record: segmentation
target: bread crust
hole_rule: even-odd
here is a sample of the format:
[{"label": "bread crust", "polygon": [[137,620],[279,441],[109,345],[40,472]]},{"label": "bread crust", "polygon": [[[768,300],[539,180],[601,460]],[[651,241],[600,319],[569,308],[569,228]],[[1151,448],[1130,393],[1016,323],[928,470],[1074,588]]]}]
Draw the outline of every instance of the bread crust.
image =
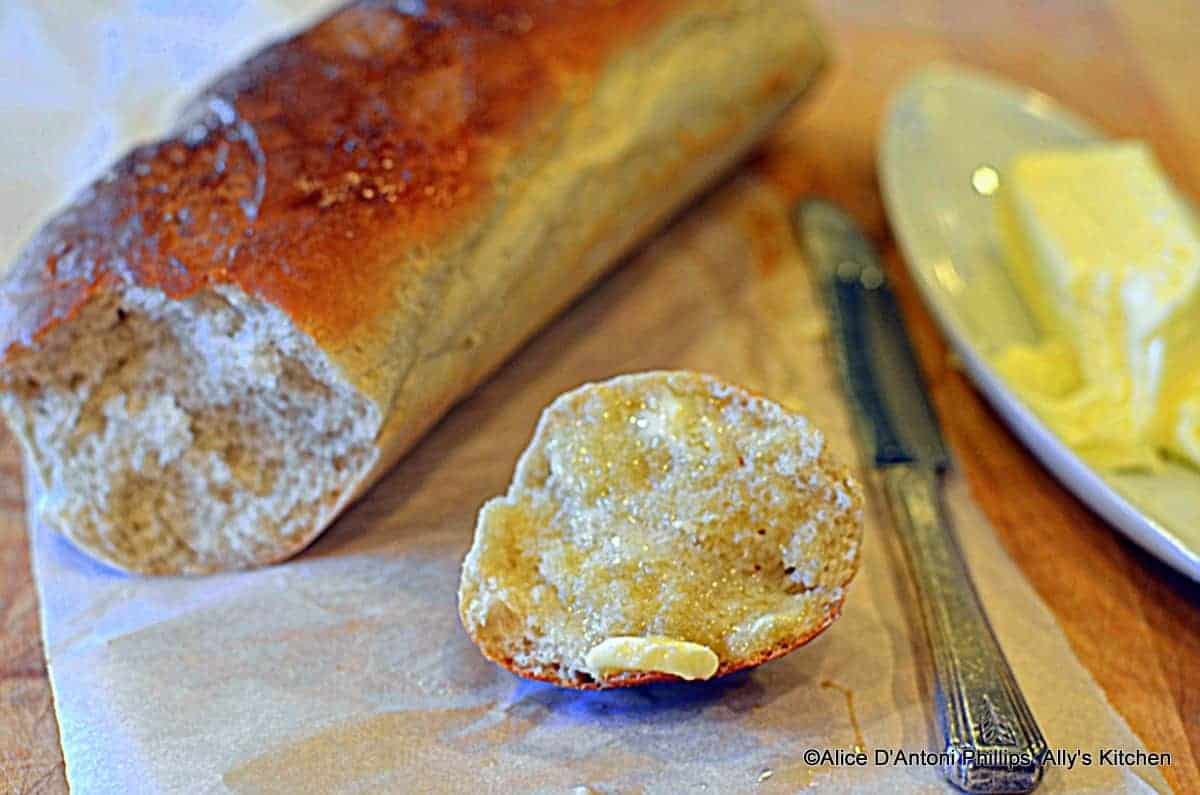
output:
[{"label": "bread crust", "polygon": [[[16,359],[37,354],[40,342],[92,303],[141,287],[177,300],[227,285],[280,310],[382,417],[372,469],[342,490],[317,524],[246,561],[220,561],[166,569],[113,560],[124,569],[154,573],[202,572],[278,562],[304,549],[458,400],[626,252],[744,153],[811,83],[825,61],[821,40],[797,0],[358,0],[290,38],[271,45],[209,86],[188,106],[171,136],[134,149],[41,229],[0,283],[0,369],[16,373]],[[696,30],[716,31],[758,58],[733,77],[709,75],[690,83],[723,95],[713,107],[694,97],[646,117],[609,163],[608,138],[582,167],[564,130],[639,101],[671,102],[686,93],[688,71],[675,67],[663,84],[645,90],[636,80]],[[544,187],[547,172],[589,169],[614,183],[569,213],[554,203],[583,191],[557,184],[538,223],[548,255],[498,242],[496,230],[529,223],[527,182]],[[655,156],[625,165],[647,147]]]},{"label": "bread crust", "polygon": [[496,160],[508,154],[570,84],[582,87],[611,51],[650,29],[684,0],[641,0],[630,4],[595,0],[539,1],[438,0],[388,3],[361,0],[335,12],[299,34],[268,47],[210,85],[184,111],[173,135],[131,151],[46,225],[26,247],[0,288],[0,352],[32,343],[50,327],[70,319],[91,296],[121,283],[156,288],[179,300],[206,286],[229,283],[280,307],[324,348],[335,347],[380,314],[392,312],[389,289],[397,276],[394,252],[437,241],[487,198]]},{"label": "bread crust", "polygon": [[[601,680],[584,681],[559,677],[546,673],[542,669],[521,668],[510,657],[494,656],[489,648],[478,644],[478,640],[473,637],[484,656],[512,673],[527,679],[549,683],[561,687],[578,690],[599,690],[631,687],[662,682],[696,682],[675,675],[661,672],[630,672],[613,675]],[[707,681],[718,679],[740,671],[749,669],[786,655],[812,641],[834,623],[840,615],[845,598],[844,591],[842,597],[830,604],[830,609],[822,622],[806,634],[776,644],[749,657],[721,661],[716,672]],[[856,558],[851,576],[846,582],[847,587],[857,573],[860,564]]]}]

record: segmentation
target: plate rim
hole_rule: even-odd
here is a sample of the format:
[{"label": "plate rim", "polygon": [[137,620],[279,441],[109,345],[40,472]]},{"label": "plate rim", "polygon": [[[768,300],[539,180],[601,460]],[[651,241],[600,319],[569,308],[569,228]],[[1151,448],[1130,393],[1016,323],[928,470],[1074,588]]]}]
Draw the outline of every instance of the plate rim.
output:
[{"label": "plate rim", "polygon": [[1044,93],[978,70],[936,61],[910,73],[890,95],[884,111],[883,129],[877,145],[876,162],[885,213],[907,270],[945,339],[963,364],[972,382],[1021,442],[1069,491],[1139,547],[1191,579],[1200,583],[1200,550],[1193,550],[1157,519],[1143,512],[1100,473],[1060,440],[1020,397],[1004,383],[972,341],[969,331],[961,324],[928,277],[927,271],[917,267],[912,245],[902,219],[902,188],[896,185],[889,165],[898,137],[896,120],[900,109],[936,83],[958,83],[1014,96],[1035,97],[1053,111],[1055,116],[1084,135],[1103,140],[1108,136]]}]

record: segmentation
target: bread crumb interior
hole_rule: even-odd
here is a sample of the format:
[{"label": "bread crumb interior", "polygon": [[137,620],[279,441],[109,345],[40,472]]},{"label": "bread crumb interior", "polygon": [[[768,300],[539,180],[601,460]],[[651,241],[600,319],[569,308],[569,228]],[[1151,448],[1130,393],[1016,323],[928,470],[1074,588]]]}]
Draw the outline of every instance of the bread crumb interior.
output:
[{"label": "bread crumb interior", "polygon": [[556,667],[567,677],[584,675],[584,657],[590,648],[612,636],[662,636],[710,646],[723,662],[744,657],[805,634],[826,622],[855,566],[861,501],[847,475],[827,461],[823,437],[801,416],[710,378],[683,373],[651,373],[624,377],[566,394],[547,410],[507,495],[489,502],[481,512],[476,543],[467,564],[482,579],[478,591],[464,580],[464,593],[472,598],[463,615],[486,634],[496,631],[522,638],[510,651],[521,667]]},{"label": "bread crumb interior", "polygon": [[196,572],[261,564],[311,535],[319,519],[374,461],[379,412],[336,374],[308,336],[296,331],[280,311],[231,287],[206,290],[183,300],[168,299],[159,291],[134,288],[95,301],[20,357],[8,371],[3,407],[26,446],[43,489],[38,511],[46,520],[94,554],[121,568],[144,572]]}]

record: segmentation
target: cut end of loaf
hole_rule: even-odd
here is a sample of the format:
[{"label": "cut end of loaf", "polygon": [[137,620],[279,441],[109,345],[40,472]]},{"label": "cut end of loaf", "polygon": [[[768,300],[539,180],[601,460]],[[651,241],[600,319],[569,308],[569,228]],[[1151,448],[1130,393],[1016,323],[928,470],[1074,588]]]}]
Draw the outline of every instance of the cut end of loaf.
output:
[{"label": "cut end of loaf", "polygon": [[280,311],[232,287],[215,287],[181,300],[169,300],[158,290],[135,288],[98,297],[27,350],[12,354],[2,373],[2,406],[25,449],[30,468],[40,480],[38,515],[89,553],[120,569],[153,574],[198,573],[259,565],[292,555],[311,541],[374,463],[380,418],[377,408],[341,378],[308,336],[298,332]]},{"label": "cut end of loaf", "polygon": [[587,653],[608,638],[657,636],[706,645],[718,655],[718,677],[787,653],[823,631],[839,614],[846,587],[857,570],[863,500],[858,484],[829,455],[822,436],[807,420],[769,401],[709,377],[686,372],[651,372],[586,385],[558,398],[544,413],[507,494],[488,502],[480,512],[474,543],[464,562],[459,611],[465,628],[487,657],[524,676],[572,687],[613,687],[673,678],[656,671],[625,671],[603,676],[587,668]]}]

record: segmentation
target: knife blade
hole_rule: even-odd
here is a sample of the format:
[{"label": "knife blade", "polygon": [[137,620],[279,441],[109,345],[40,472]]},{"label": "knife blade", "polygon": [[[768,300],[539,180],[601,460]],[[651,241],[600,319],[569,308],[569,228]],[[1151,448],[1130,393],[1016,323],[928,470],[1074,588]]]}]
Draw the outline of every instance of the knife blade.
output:
[{"label": "knife blade", "polygon": [[836,351],[848,394],[853,401],[861,443],[879,467],[902,463],[924,463],[940,471],[949,465],[949,456],[925,390],[901,318],[879,262],[870,245],[850,217],[831,204],[814,200],[803,204],[797,219],[800,226],[800,237],[818,271],[837,336]]},{"label": "knife blade", "polygon": [[792,225],[814,268],[830,314],[833,345],[861,445],[881,482],[913,579],[933,663],[935,708],[943,745],[939,757],[943,773],[951,783],[970,793],[1031,792],[1041,780],[1047,746],[985,614],[941,499],[941,481],[951,461],[899,311],[878,256],[851,216],[830,202],[811,198],[796,205]]}]

